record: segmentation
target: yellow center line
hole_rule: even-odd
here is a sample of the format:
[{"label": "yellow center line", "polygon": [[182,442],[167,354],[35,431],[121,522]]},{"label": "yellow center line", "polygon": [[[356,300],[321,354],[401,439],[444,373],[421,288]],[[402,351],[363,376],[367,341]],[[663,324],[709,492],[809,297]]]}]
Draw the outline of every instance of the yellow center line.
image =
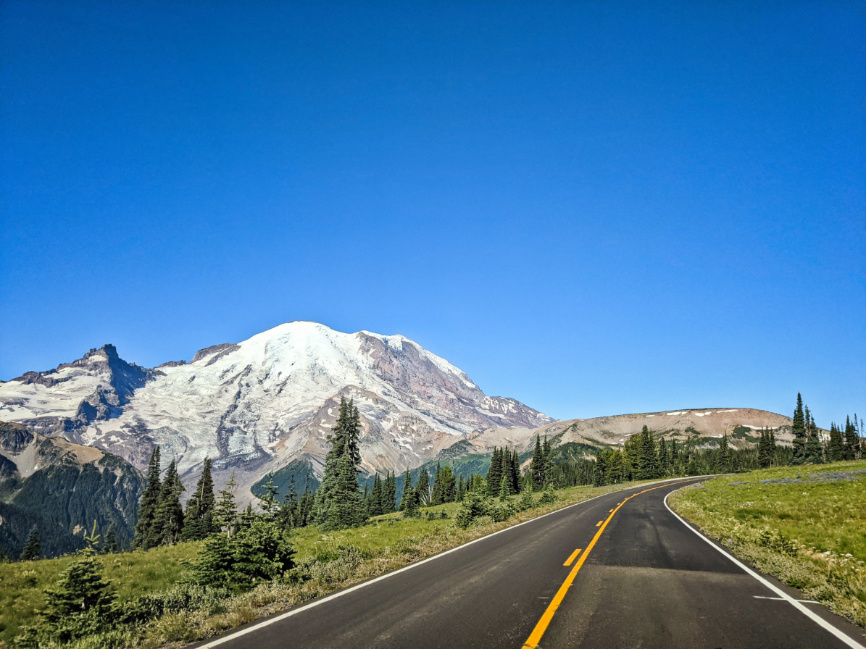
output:
[{"label": "yellow center line", "polygon": [[604,521],[599,521],[596,525],[596,527],[598,527],[602,525]]},{"label": "yellow center line", "polygon": [[567,560],[563,565],[563,566],[567,567],[571,565],[571,564],[581,551],[580,547],[571,554]]},{"label": "yellow center line", "polygon": [[[685,481],[674,483],[668,483],[641,491],[626,498],[613,509],[605,521],[599,522],[600,528],[588,545],[586,549],[572,569],[543,614],[536,626],[523,646],[523,649],[537,649],[542,637],[553,618],[558,608],[589,554],[612,518],[627,501],[646,492],[680,483]],[[571,557],[565,565],[571,562]]]}]

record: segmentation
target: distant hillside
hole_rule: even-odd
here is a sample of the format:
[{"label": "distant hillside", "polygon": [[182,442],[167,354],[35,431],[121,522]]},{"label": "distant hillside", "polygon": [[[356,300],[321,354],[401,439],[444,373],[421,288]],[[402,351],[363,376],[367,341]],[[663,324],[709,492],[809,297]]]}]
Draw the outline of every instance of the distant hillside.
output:
[{"label": "distant hillside", "polygon": [[84,546],[83,533],[90,531],[95,521],[103,537],[113,528],[119,545],[126,546],[131,542],[137,513],[137,502],[144,485],[144,476],[125,460],[95,448],[71,443],[62,438],[42,436],[19,424],[0,422],[0,553],[13,558],[19,555],[30,531],[34,526],[39,530],[42,556],[54,556],[76,550]]},{"label": "distant hillside", "polygon": [[677,411],[622,415],[554,422],[535,428],[513,427],[492,427],[473,435],[454,452],[447,448],[440,452],[440,456],[491,452],[494,446],[508,445],[524,452],[531,450],[536,436],[548,437],[554,447],[573,444],[586,450],[594,448],[619,447],[632,435],[639,433],[645,425],[660,437],[682,441],[690,439],[699,445],[712,446],[726,433],[733,448],[744,448],[756,442],[763,427],[776,429],[776,441],[786,444],[791,442],[791,418],[766,411],[748,408],[723,409],[690,409]]}]

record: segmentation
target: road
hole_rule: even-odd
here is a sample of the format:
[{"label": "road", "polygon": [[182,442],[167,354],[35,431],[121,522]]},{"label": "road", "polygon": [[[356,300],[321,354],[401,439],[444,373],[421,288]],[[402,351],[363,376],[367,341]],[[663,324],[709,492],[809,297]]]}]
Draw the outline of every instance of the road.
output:
[{"label": "road", "polygon": [[[514,527],[369,584],[269,620],[199,646],[226,649],[326,648],[330,649],[467,647],[520,649],[609,648],[810,649],[861,646],[863,632],[816,604],[799,604],[821,618],[816,621],[713,547],[667,509],[664,497],[683,483],[639,487],[603,496]],[[795,591],[781,586],[786,596],[800,597]],[[841,640],[830,630],[841,630]]]}]

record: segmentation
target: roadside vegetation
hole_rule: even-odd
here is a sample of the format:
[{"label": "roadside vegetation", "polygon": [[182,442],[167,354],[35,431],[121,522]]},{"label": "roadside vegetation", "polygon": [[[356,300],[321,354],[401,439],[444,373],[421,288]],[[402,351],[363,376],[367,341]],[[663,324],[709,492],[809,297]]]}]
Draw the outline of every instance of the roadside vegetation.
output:
[{"label": "roadside vegetation", "polygon": [[669,497],[669,503],[676,512],[699,527],[706,535],[721,542],[740,559],[802,591],[805,598],[817,600],[860,626],[866,627],[866,534],[863,527],[866,520],[866,460],[774,468],[718,478],[676,492]]},{"label": "roadside vegetation", "polygon": [[[422,469],[416,480],[407,469],[398,492],[396,475],[375,476],[371,488],[360,489],[360,416],[353,402],[342,400],[318,489],[298,495],[290,479],[288,492],[281,500],[272,475],[256,493],[258,504],[237,510],[233,479],[216,495],[208,459],[184,509],[181,504],[183,488],[173,460],[162,477],[159,447],[154,450],[140,504],[131,552],[118,552],[117,539],[110,535],[103,541],[95,525],[84,550],[63,558],[0,564],[0,643],[21,647],[101,649],[162,646],[195,641],[384,573],[542,514],[647,480],[747,470],[777,464],[820,462],[862,456],[862,441],[854,424],[848,423],[844,435],[834,426],[825,444],[798,395],[793,447],[777,446],[772,430],[761,431],[756,448],[731,450],[724,435],[714,448],[666,440],[646,429],[630,438],[622,449],[601,449],[595,459],[554,452],[549,440],[537,437],[527,471],[521,471],[521,459],[515,449],[495,448],[486,474],[455,475],[451,467],[437,464],[432,474]],[[852,535],[846,557],[833,562],[831,584],[851,584],[863,604],[862,549]],[[784,553],[807,539],[774,527],[764,541],[766,548],[780,547]],[[27,542],[27,556],[39,557],[39,539],[37,534]],[[818,541],[801,551],[820,563]],[[848,616],[862,621],[862,614],[851,608]]]}]

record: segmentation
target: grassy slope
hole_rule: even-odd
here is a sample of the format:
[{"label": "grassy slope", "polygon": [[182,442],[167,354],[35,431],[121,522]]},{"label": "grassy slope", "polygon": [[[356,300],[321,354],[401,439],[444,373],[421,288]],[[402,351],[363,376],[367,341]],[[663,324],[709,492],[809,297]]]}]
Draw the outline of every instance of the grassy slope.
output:
[{"label": "grassy slope", "polygon": [[776,576],[792,586],[802,589],[807,598],[818,600],[861,626],[866,625],[866,460],[813,466],[775,468],[713,479],[700,486],[683,489],[670,497],[669,502],[676,512],[697,525],[709,536],[720,541],[737,556],[750,562],[764,572]]},{"label": "grassy slope", "polygon": [[[551,505],[537,506],[502,523],[482,519],[481,524],[465,530],[457,528],[453,520],[458,507],[455,502],[421,511],[448,512],[449,519],[403,519],[399,513],[378,517],[364,527],[327,533],[311,527],[294,531],[296,561],[306,580],[301,583],[278,583],[263,585],[249,593],[235,597],[217,611],[202,611],[168,615],[138,635],[126,637],[130,646],[156,647],[171,642],[189,642],[250,621],[268,614],[382,574],[474,539],[565,506],[640,483],[630,483],[603,488],[577,487],[557,491],[558,501]],[[177,583],[184,575],[184,562],[195,558],[201,543],[182,543],[175,546],[148,551],[111,555],[103,558],[107,576],[113,583],[121,601],[140,595],[165,591]],[[42,590],[55,582],[59,573],[71,562],[71,556],[55,559],[0,565],[0,644],[9,641],[21,626],[35,621],[35,610],[44,605]]]}]

